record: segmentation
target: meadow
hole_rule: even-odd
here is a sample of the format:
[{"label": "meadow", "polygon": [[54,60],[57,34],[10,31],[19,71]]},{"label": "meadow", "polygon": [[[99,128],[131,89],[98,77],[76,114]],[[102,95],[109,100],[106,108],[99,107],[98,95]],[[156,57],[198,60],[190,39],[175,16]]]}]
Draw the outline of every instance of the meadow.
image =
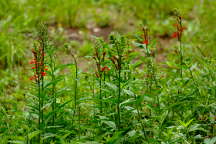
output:
[{"label": "meadow", "polygon": [[216,138],[216,20],[216,0],[210,0],[69,0],[0,0],[0,144],[216,144]]}]

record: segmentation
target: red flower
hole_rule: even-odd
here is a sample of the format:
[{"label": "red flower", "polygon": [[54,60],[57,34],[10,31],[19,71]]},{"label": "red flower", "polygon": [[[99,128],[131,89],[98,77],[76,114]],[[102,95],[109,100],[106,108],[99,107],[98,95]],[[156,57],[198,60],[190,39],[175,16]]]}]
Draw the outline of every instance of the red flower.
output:
[{"label": "red flower", "polygon": [[37,76],[35,75],[33,76],[32,76],[28,79],[32,80],[36,80],[37,78]]},{"label": "red flower", "polygon": [[36,60],[34,59],[30,61],[29,64],[36,64]]},{"label": "red flower", "polygon": [[176,27],[176,32],[173,33],[171,37],[174,38],[178,38],[179,41],[181,41],[181,39],[183,32],[186,28],[187,27],[183,27],[182,24],[182,18],[183,17],[179,16],[177,18],[177,23],[173,24],[174,27]]},{"label": "red flower", "polygon": [[32,69],[35,69],[37,67],[32,67]]},{"label": "red flower", "polygon": [[41,72],[42,77],[43,76],[46,76],[46,72]]},{"label": "red flower", "polygon": [[109,67],[105,66],[101,69],[102,72],[107,71],[111,70],[110,69]]},{"label": "red flower", "polygon": [[171,37],[173,38],[177,38],[178,36],[178,32],[174,32]]},{"label": "red flower", "polygon": [[48,71],[48,66],[45,66],[44,70],[47,71]]},{"label": "red flower", "polygon": [[148,40],[144,40],[143,43],[144,44],[148,45],[149,43],[149,41]]}]

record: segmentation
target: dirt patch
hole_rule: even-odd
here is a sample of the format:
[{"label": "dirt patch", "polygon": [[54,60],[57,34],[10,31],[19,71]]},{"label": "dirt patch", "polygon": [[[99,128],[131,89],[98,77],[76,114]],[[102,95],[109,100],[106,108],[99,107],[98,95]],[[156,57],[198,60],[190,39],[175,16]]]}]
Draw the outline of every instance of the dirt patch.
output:
[{"label": "dirt patch", "polygon": [[90,29],[91,36],[92,35],[99,37],[103,37],[105,39],[103,40],[108,40],[110,34],[113,30],[114,29],[110,26],[111,27],[105,27],[101,28],[97,27]]},{"label": "dirt patch", "polygon": [[171,46],[175,43],[174,42],[170,35],[171,34],[165,33],[163,34],[154,36],[158,39],[158,41],[156,47],[157,51],[156,60],[158,62],[162,62],[166,61],[166,57],[170,50],[171,50],[170,47]]},{"label": "dirt patch", "polygon": [[83,32],[78,28],[69,28],[65,30],[65,34],[68,38],[69,40],[73,40],[81,42],[83,41],[83,33],[82,35]]}]

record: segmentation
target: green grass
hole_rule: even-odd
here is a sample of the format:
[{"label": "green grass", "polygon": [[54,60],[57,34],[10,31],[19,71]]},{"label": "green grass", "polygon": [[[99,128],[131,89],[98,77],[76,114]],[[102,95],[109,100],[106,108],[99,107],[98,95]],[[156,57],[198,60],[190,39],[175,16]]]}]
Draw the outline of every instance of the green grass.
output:
[{"label": "green grass", "polygon": [[[216,58],[215,42],[216,38],[215,21],[216,1],[210,0],[123,0],[0,0],[0,143],[5,144],[9,143],[32,144],[42,143],[47,144],[103,143],[112,144],[135,144],[180,143],[184,144],[191,143],[215,144],[216,140],[216,115]],[[30,80],[28,79],[36,73],[29,62],[33,58],[32,49],[38,51],[39,61],[43,63],[37,71],[46,72],[46,76],[41,76],[40,81]],[[181,40],[170,37],[177,29],[172,25],[176,23],[176,10],[183,16],[182,23],[185,28]],[[145,39],[143,35],[147,36],[148,44],[142,44]],[[148,28],[148,35],[141,30]],[[44,48],[45,57],[42,52],[40,48]],[[44,66],[48,67],[48,71],[44,71]],[[41,21],[44,25],[40,25]]]}]

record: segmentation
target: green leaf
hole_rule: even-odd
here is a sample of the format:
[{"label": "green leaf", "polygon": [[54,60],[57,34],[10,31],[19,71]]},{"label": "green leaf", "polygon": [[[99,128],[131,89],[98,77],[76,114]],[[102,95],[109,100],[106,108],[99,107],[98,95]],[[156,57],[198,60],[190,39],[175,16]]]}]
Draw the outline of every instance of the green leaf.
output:
[{"label": "green leaf", "polygon": [[143,61],[138,61],[133,64],[133,68],[136,68],[142,65],[143,63]]},{"label": "green leaf", "polygon": [[72,134],[76,134],[76,133],[73,129],[72,131],[66,130],[61,131],[64,133],[66,133],[62,136],[60,137],[64,139],[66,138],[70,135]]},{"label": "green leaf", "polygon": [[44,134],[43,140],[53,137],[57,136],[56,135],[56,134],[51,133],[48,133]]},{"label": "green leaf", "polygon": [[199,124],[195,124],[191,126],[190,125],[189,132],[198,131],[202,131],[207,133],[208,131],[205,129],[199,126],[202,126]]},{"label": "green leaf", "polygon": [[193,120],[192,118],[191,120],[190,120],[187,122],[186,123],[180,120],[178,120],[180,124],[186,128],[187,127],[188,127]]},{"label": "green leaf", "polygon": [[127,133],[129,137],[132,137],[136,135],[136,131],[135,130],[131,130],[133,131],[130,131]]},{"label": "green leaf", "polygon": [[216,142],[216,135],[215,137],[206,139],[204,140],[204,144],[215,144]]},{"label": "green leaf", "polygon": [[61,64],[63,65],[58,65],[60,66],[56,67],[55,72],[57,70],[61,70],[69,66],[75,65],[73,64]]},{"label": "green leaf", "polygon": [[119,131],[121,132],[118,132],[114,133],[113,137],[109,138],[106,143],[109,144],[119,144],[122,138],[122,133],[124,132]]},{"label": "green leaf", "polygon": [[102,120],[107,120],[109,119],[105,116],[100,116],[98,117]]},{"label": "green leaf", "polygon": [[107,125],[111,128],[115,130],[116,128],[116,124],[114,122],[110,121],[103,121],[103,123],[105,123]]},{"label": "green leaf", "polygon": [[123,88],[123,92],[128,95],[134,97],[135,97],[135,95],[132,91],[124,89]]},{"label": "green leaf", "polygon": [[110,88],[116,91],[118,88],[117,86],[111,83],[107,82],[104,83]]},{"label": "green leaf", "polygon": [[39,130],[35,130],[37,131],[34,131],[28,134],[28,139],[30,140],[35,137],[42,132]]},{"label": "green leaf", "polygon": [[133,98],[129,98],[131,99],[128,99],[124,101],[121,103],[120,102],[120,107],[123,105],[135,102],[135,99]]},{"label": "green leaf", "polygon": [[25,142],[17,140],[11,140],[13,141],[8,141],[9,143],[16,144],[25,144]]},{"label": "green leaf", "polygon": [[46,83],[44,87],[46,88],[49,87],[49,86],[54,84],[54,85],[58,83],[60,81],[64,79],[63,75],[62,77],[59,77],[59,78],[47,83]]},{"label": "green leaf", "polygon": [[134,42],[132,43],[137,47],[144,48],[144,45],[140,43]]}]

